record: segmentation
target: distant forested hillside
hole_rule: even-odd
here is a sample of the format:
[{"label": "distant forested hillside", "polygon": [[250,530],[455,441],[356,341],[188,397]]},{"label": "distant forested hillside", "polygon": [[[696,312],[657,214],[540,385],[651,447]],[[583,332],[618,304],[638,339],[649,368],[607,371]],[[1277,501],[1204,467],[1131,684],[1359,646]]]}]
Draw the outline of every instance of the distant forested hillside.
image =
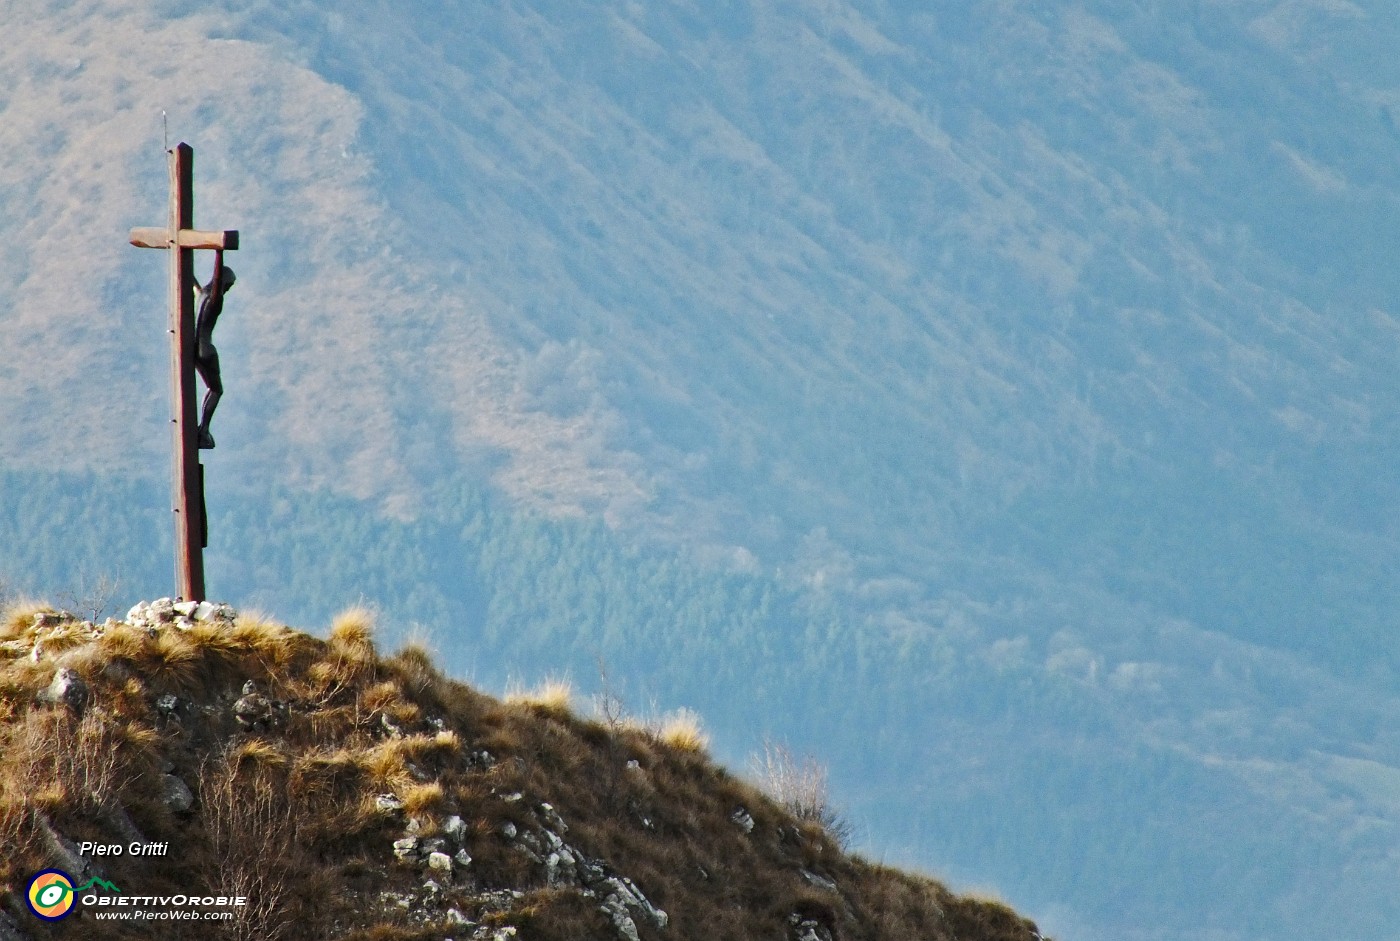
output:
[{"label": "distant forested hillside", "polygon": [[[1330,872],[1340,901],[1383,871],[1375,842],[1363,833],[1338,842],[1328,806],[1298,801],[1301,780],[1267,780],[1261,769],[1288,756],[1287,722],[1306,721],[1306,713],[1288,711],[1261,722],[1231,676],[1245,661],[1218,658],[1195,679],[1155,674],[1149,665],[1104,664],[1062,638],[1044,647],[1024,635],[972,645],[955,630],[934,633],[860,620],[849,603],[766,576],[725,569],[665,547],[642,548],[590,520],[552,520],[510,506],[467,484],[435,498],[434,511],[413,522],[389,522],[344,497],[277,490],[258,499],[213,500],[209,579],[212,595],[289,620],[325,624],[334,610],[365,600],[435,648],[449,672],[497,688],[565,675],[582,691],[621,697],[634,712],[695,708],[715,735],[715,750],[738,768],[770,738],[830,764],[837,799],[867,851],[903,861],[939,859],[938,872],[979,885],[998,872],[1001,891],[1023,908],[1061,916],[1089,879],[1105,907],[1075,916],[1110,922],[1115,897],[1132,894],[1135,908],[1177,926],[1205,885],[1252,922],[1218,925],[1227,932],[1259,926],[1258,898],[1315,899],[1317,873]],[[0,548],[0,572],[28,573],[11,586],[79,599],[85,586],[68,582],[69,572],[84,572],[89,590],[102,574],[120,580],[107,613],[168,589],[164,499],[153,487],[94,478],[5,473],[0,525],[8,533],[72,533],[70,557],[50,557],[55,538],[11,539]],[[1226,728],[1192,727],[1185,699],[1232,710],[1262,756],[1255,772],[1208,759],[1207,748]],[[1381,706],[1342,699],[1331,708],[1351,721],[1380,721]]]},{"label": "distant forested hillside", "polygon": [[17,0],[5,7],[0,59],[0,573],[8,588],[96,609],[114,577],[123,603],[167,591],[165,260],[126,244],[127,230],[163,217],[166,142],[196,147],[196,223],[244,233],[218,341],[226,386],[208,464],[214,593],[306,625],[361,597],[433,638],[452,668],[495,686],[552,672],[703,712],[736,762],[768,732],[823,755],[870,847],[1003,892],[1055,934],[1080,941],[1263,941],[1287,933],[1334,941],[1394,934],[1400,878],[1400,477],[1400,21],[1392,0],[1063,0],[931,5],[920,0],[517,0],[495,4],[207,0]]}]

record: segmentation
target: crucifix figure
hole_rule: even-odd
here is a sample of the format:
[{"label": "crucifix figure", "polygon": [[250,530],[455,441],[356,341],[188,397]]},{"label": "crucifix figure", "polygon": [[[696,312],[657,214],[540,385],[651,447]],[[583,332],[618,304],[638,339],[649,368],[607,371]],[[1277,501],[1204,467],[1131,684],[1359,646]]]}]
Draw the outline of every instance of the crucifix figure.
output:
[{"label": "crucifix figure", "polygon": [[213,345],[212,334],[223,307],[223,297],[236,281],[235,271],[223,265],[223,249],[217,249],[215,256],[214,271],[207,286],[196,286],[200,302],[196,325],[196,348],[194,362],[195,369],[207,388],[197,433],[198,449],[215,449],[215,441],[209,429],[210,422],[223,392],[217,349]]},{"label": "crucifix figure", "polygon": [[[222,392],[217,355],[212,343],[212,332],[222,308],[223,293],[233,284],[233,272],[222,265],[223,251],[238,249],[238,231],[202,231],[193,229],[193,149],[182,142],[168,152],[170,179],[169,221],[165,228],[132,228],[129,241],[136,246],[170,251],[169,312],[168,332],[171,345],[171,421],[173,445],[172,490],[178,595],[185,600],[205,601],[202,549],[209,544],[204,500],[203,468],[198,459],[199,448],[215,446],[207,425]],[[208,287],[199,289],[200,309],[198,322],[195,315],[196,285],[193,270],[193,254],[196,249],[216,251],[215,271]],[[196,423],[196,372],[208,386],[202,422]]]}]

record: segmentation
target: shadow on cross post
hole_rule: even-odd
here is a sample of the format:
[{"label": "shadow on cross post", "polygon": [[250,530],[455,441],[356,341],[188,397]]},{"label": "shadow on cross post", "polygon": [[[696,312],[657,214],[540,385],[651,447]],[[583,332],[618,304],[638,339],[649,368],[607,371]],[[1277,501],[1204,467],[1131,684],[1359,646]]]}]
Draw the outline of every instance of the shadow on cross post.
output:
[{"label": "shadow on cross post", "polygon": [[189,601],[206,601],[203,550],[208,544],[203,467],[199,460],[200,427],[196,419],[196,344],[194,250],[215,250],[218,254],[210,289],[218,292],[220,304],[223,288],[232,282],[223,280],[222,252],[237,250],[239,238],[236,230],[204,231],[193,229],[193,149],[184,142],[167,152],[170,178],[169,215],[166,227],[135,228],[130,231],[130,243],[138,247],[169,250],[169,333],[171,348],[172,497],[175,534],[175,573],[179,598]]}]

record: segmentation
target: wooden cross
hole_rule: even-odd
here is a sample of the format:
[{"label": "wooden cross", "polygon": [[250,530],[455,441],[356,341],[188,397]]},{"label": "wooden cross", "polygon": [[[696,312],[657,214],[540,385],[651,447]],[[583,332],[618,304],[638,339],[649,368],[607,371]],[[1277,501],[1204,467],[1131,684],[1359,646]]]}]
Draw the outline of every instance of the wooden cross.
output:
[{"label": "wooden cross", "polygon": [[193,229],[193,149],[185,142],[168,151],[170,190],[168,226],[161,228],[134,228],[129,232],[132,246],[170,250],[169,281],[170,296],[168,330],[171,342],[170,388],[171,392],[173,444],[172,498],[175,528],[175,566],[179,597],[189,601],[205,601],[204,572],[202,550],[208,543],[202,467],[198,459],[195,370],[195,325],[193,256],[196,249],[237,250],[238,231],[202,231]]}]

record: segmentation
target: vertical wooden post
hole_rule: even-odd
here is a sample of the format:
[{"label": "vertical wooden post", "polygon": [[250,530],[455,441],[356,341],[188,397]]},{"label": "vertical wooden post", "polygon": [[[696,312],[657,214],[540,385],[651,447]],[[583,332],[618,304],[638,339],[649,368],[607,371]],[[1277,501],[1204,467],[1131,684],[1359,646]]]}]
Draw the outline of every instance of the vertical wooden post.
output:
[{"label": "vertical wooden post", "polygon": [[169,330],[171,346],[172,466],[172,498],[174,519],[176,580],[181,598],[198,602],[205,599],[203,553],[205,525],[201,473],[198,454],[195,355],[195,330],[193,249],[180,246],[179,232],[193,228],[193,149],[183,142],[168,152],[170,175],[170,285]]},{"label": "vertical wooden post", "polygon": [[240,237],[236,230],[202,231],[193,229],[193,149],[183,141],[168,153],[170,185],[168,222],[165,228],[141,227],[131,229],[129,242],[137,247],[169,250],[169,301],[168,332],[171,351],[170,387],[172,450],[172,506],[175,528],[175,562],[177,591],[184,600],[206,601],[202,550],[209,542],[204,496],[203,468],[199,461],[196,384],[196,326],[193,261],[194,250],[237,251]]}]

